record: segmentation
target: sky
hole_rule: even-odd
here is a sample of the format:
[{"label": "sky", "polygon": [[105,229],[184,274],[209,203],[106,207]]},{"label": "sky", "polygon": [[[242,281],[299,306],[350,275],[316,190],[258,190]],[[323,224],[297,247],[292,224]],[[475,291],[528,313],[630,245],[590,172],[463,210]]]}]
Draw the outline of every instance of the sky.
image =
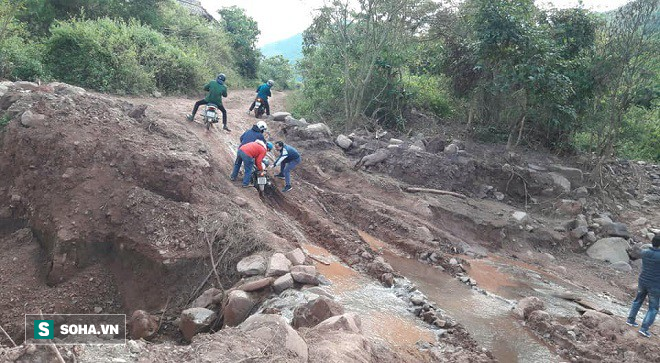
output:
[{"label": "sky", "polygon": [[[252,17],[258,24],[261,34],[257,43],[257,47],[288,38],[304,31],[312,22],[314,9],[318,8],[323,4],[323,0],[201,0],[202,5],[213,15],[217,16],[216,11],[222,7],[237,6],[243,8],[248,16]],[[605,11],[615,9],[631,0],[583,0],[582,3],[585,8],[595,11]],[[578,5],[579,0],[537,0],[538,4],[544,7],[551,3],[558,8],[574,7]]]}]

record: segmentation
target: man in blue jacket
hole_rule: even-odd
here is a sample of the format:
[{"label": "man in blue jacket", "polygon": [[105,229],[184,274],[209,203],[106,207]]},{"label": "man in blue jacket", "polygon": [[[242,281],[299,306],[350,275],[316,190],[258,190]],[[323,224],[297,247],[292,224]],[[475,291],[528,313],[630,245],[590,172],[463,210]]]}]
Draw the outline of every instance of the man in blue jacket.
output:
[{"label": "man in blue jacket", "polygon": [[[240,137],[240,143],[239,147],[251,142],[258,140],[260,140],[266,143],[266,138],[265,140],[264,134],[267,130],[267,125],[265,121],[260,121],[253,125],[252,128],[244,132]],[[235,161],[234,172],[232,172],[230,179],[233,181],[235,181],[242,164],[242,158],[237,154]]]},{"label": "man in blue jacket", "polygon": [[275,149],[280,152],[280,156],[278,158],[275,162],[273,166],[274,167],[281,165],[280,173],[274,176],[285,179],[286,184],[282,191],[283,192],[287,192],[292,190],[290,179],[290,174],[293,169],[299,164],[301,160],[300,153],[293,147],[289,145],[285,145],[282,141],[277,141],[275,144]]},{"label": "man in blue jacket", "polygon": [[[259,86],[256,91],[257,93],[257,97],[261,98],[265,107],[266,111],[266,115],[269,116],[270,114],[270,109],[269,105],[268,98],[272,96],[271,91],[272,85],[273,87],[274,81],[269,79],[267,82]],[[255,108],[256,97],[249,109],[248,114]]]},{"label": "man in blue jacket", "polygon": [[649,308],[642,322],[639,332],[643,336],[648,337],[652,336],[649,330],[655,319],[660,301],[660,234],[656,234],[653,239],[651,248],[642,250],[641,254],[642,262],[642,269],[639,277],[637,294],[632,306],[627,320],[627,324],[635,327],[639,326],[635,321],[637,314],[648,294],[648,300]]}]

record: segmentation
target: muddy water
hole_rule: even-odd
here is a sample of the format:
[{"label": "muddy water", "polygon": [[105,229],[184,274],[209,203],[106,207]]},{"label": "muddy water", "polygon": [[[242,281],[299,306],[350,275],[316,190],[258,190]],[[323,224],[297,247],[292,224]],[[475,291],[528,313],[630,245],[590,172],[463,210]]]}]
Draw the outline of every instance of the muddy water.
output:
[{"label": "muddy water", "polygon": [[[562,360],[542,342],[524,328],[511,314],[512,304],[507,300],[479,293],[447,274],[429,265],[407,258],[396,255],[387,249],[387,245],[373,236],[360,231],[360,235],[373,249],[382,251],[385,259],[396,270],[416,285],[419,291],[423,293],[449,316],[462,324],[480,345],[490,350],[500,362],[557,362]],[[520,287],[520,282],[501,272],[494,266],[485,264],[482,268],[474,269],[476,275],[487,282],[485,288],[489,290],[506,292],[508,288]]]},{"label": "muddy water", "polygon": [[436,338],[434,332],[407,310],[406,304],[389,289],[360,274],[354,270],[341,264],[325,249],[311,245],[302,245],[307,253],[327,263],[315,263],[317,270],[331,281],[332,285],[324,287],[330,292],[342,303],[347,311],[358,313],[361,318],[363,330],[366,336],[373,337],[386,342],[392,346],[406,348],[414,348],[417,342],[434,342]]}]

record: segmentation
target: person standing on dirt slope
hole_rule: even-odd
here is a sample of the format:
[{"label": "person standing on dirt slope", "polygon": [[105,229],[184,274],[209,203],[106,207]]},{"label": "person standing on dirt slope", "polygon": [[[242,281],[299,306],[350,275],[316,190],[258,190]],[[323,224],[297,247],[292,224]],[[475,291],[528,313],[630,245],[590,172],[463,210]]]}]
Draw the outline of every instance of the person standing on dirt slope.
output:
[{"label": "person standing on dirt slope", "polygon": [[280,152],[280,155],[276,161],[273,166],[274,167],[281,165],[280,173],[274,176],[284,179],[286,184],[282,191],[283,192],[287,192],[292,190],[290,179],[290,175],[292,170],[301,162],[301,158],[300,154],[294,147],[285,144],[281,141],[277,141],[275,144],[275,149]]},{"label": "person standing on dirt slope", "polygon": [[226,79],[225,74],[219,74],[215,80],[211,81],[204,86],[204,90],[209,92],[205,98],[196,102],[193,109],[192,114],[187,116],[188,121],[193,121],[198,109],[200,105],[205,105],[209,103],[215,104],[222,113],[223,123],[223,130],[230,131],[230,130],[227,126],[227,112],[222,103],[222,98],[227,96],[227,88],[224,83]]},{"label": "person standing on dirt slope", "polygon": [[[263,167],[262,162],[268,151],[272,150],[273,145],[270,141],[265,143],[261,140],[255,140],[257,141],[247,143],[239,147],[237,154],[242,160],[244,167],[244,175],[242,183],[242,187],[251,187],[250,182],[252,175],[252,170],[255,165],[258,171],[263,172]],[[240,169],[240,165],[235,164],[230,179],[235,180]]]},{"label": "person standing on dirt slope", "polygon": [[[264,121],[260,121],[253,125],[252,128],[244,132],[240,137],[240,143],[239,147],[248,143],[260,140],[265,143],[266,141],[264,134],[268,129],[267,125]],[[234,166],[234,170],[240,170],[243,161],[241,157],[237,154]],[[236,181],[236,176],[232,173],[231,181]]]},{"label": "person standing on dirt slope", "polygon": [[631,326],[635,327],[639,326],[634,319],[648,294],[648,300],[649,308],[642,322],[639,333],[647,338],[651,336],[649,329],[653,323],[657,314],[660,301],[660,234],[656,234],[652,240],[652,246],[648,249],[643,249],[641,253],[642,263],[642,269],[639,277],[638,284],[637,294],[633,303],[626,323]]},{"label": "person standing on dirt slope", "polygon": [[[266,111],[266,115],[269,116],[270,114],[270,109],[269,105],[268,98],[272,96],[271,91],[272,86],[274,85],[274,81],[268,80],[267,82],[259,86],[256,91],[257,97],[261,98],[265,107]],[[248,114],[255,108],[256,97],[250,106]]]}]

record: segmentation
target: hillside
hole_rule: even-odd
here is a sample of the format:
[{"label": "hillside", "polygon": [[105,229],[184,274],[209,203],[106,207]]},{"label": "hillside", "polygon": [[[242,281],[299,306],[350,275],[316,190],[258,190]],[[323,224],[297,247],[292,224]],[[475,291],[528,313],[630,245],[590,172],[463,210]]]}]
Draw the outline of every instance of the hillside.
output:
[{"label": "hillside", "polygon": [[[17,345],[0,334],[0,362],[56,361],[51,347],[24,344],[24,313],[125,313],[132,318],[129,344],[115,347],[59,347],[65,362],[247,361],[344,362],[495,362],[619,361],[654,362],[660,360],[660,341],[641,337],[624,323],[640,269],[639,250],[660,227],[660,165],[612,160],[603,176],[607,194],[593,186],[589,158],[570,159],[539,152],[504,152],[504,146],[449,140],[440,134],[399,139],[358,130],[349,135],[333,135],[324,123],[310,124],[281,113],[267,120],[270,140],[284,140],[301,152],[302,162],[293,174],[293,190],[283,194],[281,179],[264,196],[229,179],[239,135],[257,120],[244,112],[253,96],[253,90],[231,90],[225,102],[231,133],[184,120],[196,99],[175,97],[147,98],[110,96],[59,83],[3,82],[0,86],[0,119],[5,120],[0,140],[0,324]],[[283,111],[287,93],[274,92],[272,111]],[[151,327],[147,333],[136,328],[145,320]]]},{"label": "hillside", "polygon": [[265,57],[271,57],[277,55],[281,55],[292,63],[294,63],[298,60],[302,58],[302,45],[303,43],[302,34],[297,34],[292,37],[279,41],[265,45],[261,49],[261,51]]}]

